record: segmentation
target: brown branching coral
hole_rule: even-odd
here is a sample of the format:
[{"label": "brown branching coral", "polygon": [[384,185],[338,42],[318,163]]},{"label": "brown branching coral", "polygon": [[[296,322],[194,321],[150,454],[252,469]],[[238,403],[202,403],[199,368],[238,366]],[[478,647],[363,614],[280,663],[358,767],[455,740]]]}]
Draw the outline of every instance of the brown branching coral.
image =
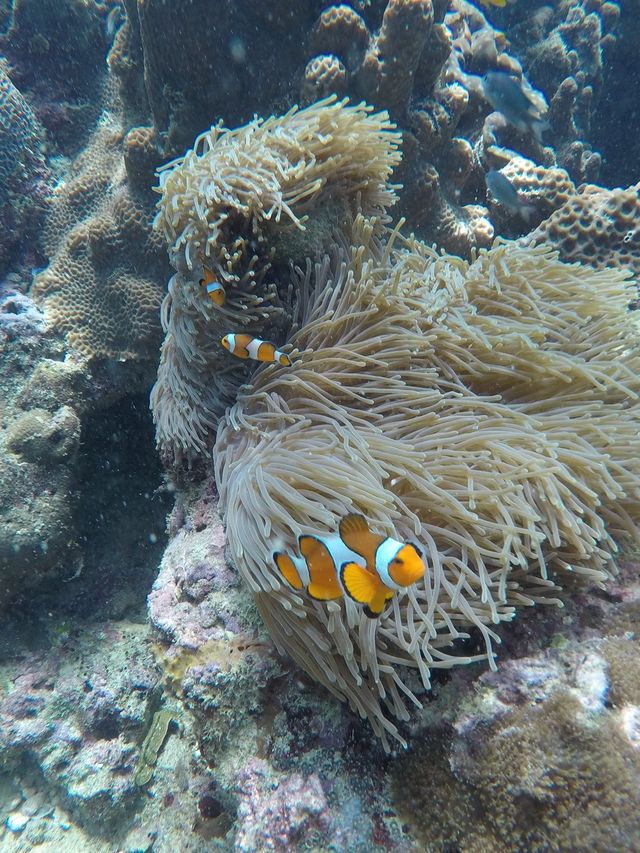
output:
[{"label": "brown branching coral", "polygon": [[[289,316],[295,295],[289,286],[279,289],[271,280],[280,245],[286,271],[289,260],[323,252],[337,226],[348,228],[358,208],[379,213],[396,200],[387,180],[398,161],[399,134],[395,133],[386,113],[372,114],[367,106],[348,106],[330,99],[302,111],[291,110],[285,117],[254,121],[234,132],[215,127],[198,138],[193,150],[161,172],[161,197],[156,224],[168,243],[176,275],[172,277],[163,310],[163,323],[167,333],[152,402],[160,447],[179,457],[185,452],[202,452],[207,445],[208,435],[246,375],[246,366],[220,349],[220,337],[230,331],[247,331],[265,337],[281,335]],[[228,289],[225,305],[217,308],[204,298],[199,283],[205,263]]]},{"label": "brown branching coral", "polygon": [[[610,572],[615,537],[638,534],[633,523],[640,511],[640,363],[634,323],[625,312],[627,286],[622,273],[563,266],[550,251],[499,244],[470,263],[451,257],[440,257],[413,239],[396,248],[375,222],[361,218],[353,229],[352,248],[301,273],[297,288],[307,294],[293,342],[303,353],[291,369],[260,368],[219,425],[214,457],[231,556],[249,585],[275,642],[318,680],[368,718],[381,737],[399,734],[387,714],[406,719],[420,682],[428,688],[430,669],[471,661],[451,648],[452,641],[477,628],[487,645],[480,657],[494,658],[492,626],[512,616],[516,606],[554,598],[556,584],[603,581]],[[340,518],[350,511],[362,512],[379,531],[419,542],[429,561],[425,578],[401,596],[393,597],[379,621],[370,619],[350,600],[320,603],[288,587],[272,563],[273,550],[295,548],[297,535],[335,532]]]}]

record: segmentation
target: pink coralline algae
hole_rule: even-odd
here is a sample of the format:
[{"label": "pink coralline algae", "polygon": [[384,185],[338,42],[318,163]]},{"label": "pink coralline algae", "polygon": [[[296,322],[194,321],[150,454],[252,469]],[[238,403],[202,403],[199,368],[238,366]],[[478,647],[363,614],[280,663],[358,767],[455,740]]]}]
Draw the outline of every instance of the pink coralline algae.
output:
[{"label": "pink coralline algae", "polygon": [[329,834],[332,821],[327,801],[319,779],[315,773],[305,778],[299,773],[278,777],[265,761],[254,759],[238,774],[237,784],[240,803],[237,815],[239,828],[236,835],[235,850],[244,853],[255,851],[292,851],[321,842],[324,847]]}]

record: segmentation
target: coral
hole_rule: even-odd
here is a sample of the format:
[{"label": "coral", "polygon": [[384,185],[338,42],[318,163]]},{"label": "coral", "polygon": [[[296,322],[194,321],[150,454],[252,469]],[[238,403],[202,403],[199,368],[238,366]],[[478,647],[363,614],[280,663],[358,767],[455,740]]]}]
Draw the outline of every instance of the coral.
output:
[{"label": "coral", "polygon": [[34,337],[42,333],[44,329],[44,316],[28,296],[10,287],[5,287],[0,284],[0,334],[5,341],[9,341],[17,337]]},{"label": "coral", "polygon": [[281,781],[261,759],[254,759],[238,776],[239,805],[238,810],[239,827],[235,849],[243,853],[263,849],[281,852],[313,844],[330,837],[330,811],[319,778],[314,774],[305,779],[298,774],[293,774]]},{"label": "coral", "polygon": [[[120,30],[110,56],[110,67],[119,78],[125,109],[133,124],[143,124],[145,112],[164,141],[164,155],[173,157],[190,145],[193,137],[219,115],[231,124],[246,122],[256,113],[267,109],[276,101],[291,100],[289,90],[298,70],[304,67],[304,39],[299,36],[306,31],[314,4],[307,0],[281,0],[256,4],[250,0],[225,0],[222,7],[214,7],[206,0],[200,0],[180,6],[180,27],[175,26],[175,10],[159,0],[126,0],[127,21]],[[202,84],[202,69],[207,69],[207,79],[216,81],[215,85]]]},{"label": "coral", "polygon": [[155,171],[160,166],[161,158],[158,148],[156,135],[153,129],[148,127],[133,127],[127,134],[124,140],[124,159],[129,181],[132,186],[147,188],[155,183]]},{"label": "coral", "polygon": [[[527,226],[529,230],[548,217],[576,194],[576,188],[565,169],[538,165],[522,157],[513,157],[500,171],[510,182],[518,194],[519,198],[527,204],[531,214]],[[494,199],[490,205],[492,221],[502,234],[510,234],[512,214]]]},{"label": "coral", "polygon": [[314,57],[307,64],[304,75],[304,82],[301,89],[302,100],[307,103],[322,99],[332,94],[343,95],[347,85],[347,70],[340,60],[336,56],[320,54]]},{"label": "coral", "polygon": [[[156,762],[154,779],[149,786],[158,797],[142,797],[134,782],[139,745],[158,708],[158,678],[151,653],[145,644],[145,625],[100,623],[81,628],[73,618],[65,630],[58,630],[44,651],[25,652],[17,659],[0,663],[0,786],[5,774],[10,774],[20,789],[12,812],[22,816],[22,838],[28,842],[42,835],[36,846],[48,840],[53,849],[62,849],[81,833],[85,833],[81,847],[107,853],[117,844],[122,849],[143,849],[142,840],[148,845],[150,831],[162,841],[158,849],[179,849],[185,839],[186,825],[197,823],[198,802],[211,783],[191,753],[188,720],[180,720],[185,738],[169,737]],[[207,848],[194,832],[190,849],[203,853]],[[1,827],[0,845],[10,844]],[[40,809],[50,819],[38,820]],[[145,828],[141,833],[137,821]]]},{"label": "coral", "polygon": [[0,66],[0,226],[3,237],[0,243],[0,275],[22,242],[33,240],[44,211],[45,202],[50,191],[48,170],[43,155],[43,138],[42,129],[26,100],[7,75],[5,65],[1,61]]},{"label": "coral", "polygon": [[151,229],[151,200],[148,195],[127,185],[121,152],[122,135],[116,123],[106,123],[98,128],[90,145],[76,161],[74,173],[56,188],[44,235],[44,242],[51,259],[49,267],[36,278],[32,293],[42,306],[49,323],[65,334],[69,347],[83,358],[106,358],[116,360],[151,360],[155,355],[160,333],[158,315],[162,292],[159,282],[166,277],[166,263],[158,241]]},{"label": "coral", "polygon": [[62,573],[71,574],[78,547],[74,543],[71,493],[73,482],[75,455],[79,444],[80,428],[78,416],[72,408],[65,406],[53,412],[35,409],[17,414],[12,420],[8,406],[6,429],[0,430],[0,446],[2,453],[0,465],[0,572],[3,581],[0,596],[0,607],[4,608],[15,595],[35,588],[49,577],[54,580]]},{"label": "coral", "polygon": [[[482,94],[481,77],[486,71],[499,69],[521,74],[520,65],[506,51],[506,38],[492,29],[483,14],[471,4],[455,1],[445,14],[445,3],[432,4],[431,0],[394,0],[358,11],[343,4],[325,9],[317,20],[309,43],[311,51],[319,52],[308,61],[301,92],[306,99],[329,90],[385,107],[403,130],[403,164],[398,175],[406,187],[401,196],[402,213],[423,238],[461,256],[470,256],[471,250],[489,246],[495,232],[487,209],[478,203],[484,174],[492,166],[482,145],[483,120],[490,110]],[[537,142],[533,147],[538,154],[541,150]],[[504,144],[502,138],[491,143]]]},{"label": "coral", "polygon": [[629,270],[635,276],[640,275],[640,183],[625,189],[619,188],[610,190],[594,185],[583,186],[577,194],[573,194],[547,219],[532,232],[529,238],[532,243],[551,245],[557,249],[561,258],[568,262],[578,261],[598,269],[613,267]]},{"label": "coral", "polygon": [[[156,640],[154,651],[171,704],[188,712],[180,717],[194,718],[198,750],[213,770],[210,790],[226,820],[232,822],[235,845],[295,843],[292,839],[312,835],[321,848],[350,849],[355,832],[367,849],[411,849],[399,825],[388,812],[388,793],[378,783],[385,771],[382,751],[368,730],[356,727],[346,708],[334,702],[284,660],[278,659],[268,637],[264,634],[250,594],[225,560],[225,538],[214,484],[209,481],[180,493],[170,524],[173,534],[149,600],[149,617]],[[169,738],[159,761],[177,738]],[[322,809],[309,808],[321,795]],[[288,798],[281,798],[277,791],[287,792]],[[222,816],[210,818],[215,826]],[[158,784],[157,769],[151,784]]]},{"label": "coral", "polygon": [[[479,677],[475,695],[469,694],[453,712],[452,728],[431,735],[413,755],[401,759],[396,770],[396,799],[417,837],[437,847],[495,851],[545,849],[557,851],[590,849],[601,853],[613,849],[634,849],[640,826],[636,780],[640,767],[640,758],[633,728],[628,726],[629,708],[609,707],[608,694],[616,694],[619,674],[607,667],[600,641],[582,642],[569,641],[563,649],[509,661],[499,672]],[[406,779],[412,779],[412,810],[406,810]],[[640,696],[636,691],[632,697],[637,706]]]},{"label": "coral", "polygon": [[430,36],[433,23],[433,9],[431,0],[389,0],[385,9],[379,32],[369,45],[357,74],[356,84],[376,106],[387,108],[393,118],[405,117],[411,98],[414,78],[417,72],[424,46]]},{"label": "coral", "polygon": [[72,460],[78,448],[80,437],[80,421],[72,408],[65,406],[53,414],[41,409],[33,409],[26,412],[13,423],[8,430],[6,440],[8,449],[28,461],[48,464]]},{"label": "coral", "polygon": [[10,63],[12,79],[21,90],[28,95],[35,112],[47,131],[49,144],[68,152],[76,151],[85,140],[86,131],[99,115],[103,80],[105,76],[107,40],[102,15],[103,3],[96,0],[12,0],[11,26],[0,38],[0,47]]},{"label": "coral", "polygon": [[[159,212],[155,224],[168,242],[175,273],[162,309],[166,337],[157,380],[151,397],[160,448],[179,458],[187,451],[204,450],[209,432],[246,375],[246,365],[222,352],[218,340],[232,328],[277,340],[287,322],[293,296],[289,288],[277,290],[278,253],[285,272],[290,262],[303,263],[306,255],[317,255],[329,247],[337,227],[347,228],[358,205],[371,212],[382,211],[396,199],[387,182],[398,157],[399,135],[394,132],[385,113],[373,114],[363,105],[355,107],[329,100],[279,118],[257,120],[235,131],[225,131],[217,126],[199,137],[191,151],[161,172]],[[226,287],[227,299],[221,308],[204,299],[199,281],[205,263]],[[295,244],[301,234],[306,239],[298,249]]]},{"label": "coral", "polygon": [[533,14],[521,4],[513,4],[506,16],[510,37],[523,62],[532,83],[544,92],[550,105],[549,119],[551,125],[548,137],[556,151],[557,164],[566,169],[576,183],[596,180],[601,166],[601,156],[592,151],[590,145],[592,117],[598,106],[603,90],[605,59],[615,48],[617,41],[616,33],[621,13],[619,5],[605,0],[562,0],[556,4],[539,9]]},{"label": "coral", "polygon": [[[430,667],[449,667],[461,659],[448,647],[473,625],[482,632],[490,662],[493,657],[491,624],[513,617],[514,606],[553,597],[554,581],[603,580],[611,570],[612,536],[636,533],[631,520],[637,517],[637,408],[630,404],[639,388],[634,323],[626,314],[624,276],[563,266],[547,251],[498,245],[471,264],[432,253],[415,241],[397,249],[379,242],[369,222],[360,221],[351,256],[309,271],[297,288],[312,295],[291,343],[303,353],[288,370],[259,369],[219,426],[214,453],[216,476],[226,521],[230,554],[251,589],[272,637],[314,678],[370,719],[378,734],[400,736],[382,709],[406,720],[405,695],[413,699],[412,680],[402,681],[399,663],[416,669],[428,689]],[[352,510],[363,513],[375,527],[403,541],[415,538],[428,555],[429,572],[406,596],[394,597],[381,620],[370,620],[348,599],[322,604],[292,590],[277,573],[271,556],[276,548],[294,549],[298,534],[324,535],[337,529],[339,518]],[[526,453],[526,484],[519,477]],[[493,404],[485,395],[501,395]]]}]

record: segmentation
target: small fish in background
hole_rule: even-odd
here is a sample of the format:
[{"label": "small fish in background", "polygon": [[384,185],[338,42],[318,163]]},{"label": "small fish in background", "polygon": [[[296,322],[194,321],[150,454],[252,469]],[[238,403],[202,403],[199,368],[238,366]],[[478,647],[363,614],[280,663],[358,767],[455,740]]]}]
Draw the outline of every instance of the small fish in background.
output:
[{"label": "small fish in background", "polygon": [[492,170],[487,173],[485,179],[487,187],[490,191],[493,198],[511,212],[520,216],[528,223],[531,217],[535,212],[535,208],[530,204],[521,199],[517,190],[505,175],[496,170]]},{"label": "small fish in background", "polygon": [[299,537],[298,545],[301,556],[296,557],[277,550],[273,555],[276,566],[289,585],[298,590],[305,590],[315,600],[334,600],[346,596],[363,605],[365,614],[372,619],[381,614],[387,601],[398,591],[412,585],[424,575],[425,567],[420,550],[416,546],[371,532],[365,517],[351,513],[340,521],[338,536],[320,537],[305,535]]},{"label": "small fish in background", "polygon": [[489,8],[493,7],[504,8],[508,3],[515,2],[515,0],[479,0],[480,4],[485,7]]},{"label": "small fish in background", "polygon": [[220,306],[224,304],[226,297],[226,292],[224,288],[217,280],[212,272],[208,268],[204,267],[204,276],[200,280],[200,285],[204,287],[206,292],[209,297],[216,305]]},{"label": "small fish in background", "polygon": [[493,108],[502,114],[506,120],[521,132],[532,132],[538,141],[542,143],[542,133],[549,128],[549,123],[542,117],[539,109],[522,89],[522,82],[506,72],[496,71],[489,71],[482,80],[482,87],[485,96]]},{"label": "small fish in background", "polygon": [[252,336],[248,334],[241,334],[229,333],[221,339],[222,346],[235,356],[244,359],[251,359],[268,363],[278,363],[285,366],[291,366],[291,360],[289,356],[277,349],[273,343]]}]

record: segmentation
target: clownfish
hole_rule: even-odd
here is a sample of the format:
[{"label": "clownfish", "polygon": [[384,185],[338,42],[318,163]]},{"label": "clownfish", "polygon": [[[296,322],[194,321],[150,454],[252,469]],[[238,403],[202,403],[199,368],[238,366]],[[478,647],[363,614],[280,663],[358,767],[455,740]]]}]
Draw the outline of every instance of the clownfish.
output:
[{"label": "clownfish", "polygon": [[276,362],[282,365],[291,366],[291,360],[289,356],[277,349],[273,343],[254,337],[248,334],[241,334],[229,333],[221,339],[222,346],[235,356],[244,359],[250,358],[263,362],[272,363]]},{"label": "clownfish", "polygon": [[305,589],[310,596],[318,600],[336,600],[345,595],[364,606],[364,614],[373,619],[381,614],[387,601],[398,591],[413,584],[424,575],[425,569],[421,551],[414,544],[406,543],[371,532],[365,517],[351,513],[340,521],[338,536],[320,537],[305,535],[299,537],[298,545],[301,556],[295,557],[283,552],[275,552],[273,556],[277,568],[289,585],[299,591]]},{"label": "clownfish", "polygon": [[512,2],[515,0],[478,0],[482,5],[486,7],[493,7],[504,8],[507,4],[507,2]]},{"label": "clownfish", "polygon": [[226,297],[226,292],[223,286],[218,282],[213,274],[208,268],[204,267],[204,276],[200,280],[200,285],[205,287],[206,293],[215,304],[219,306],[224,304]]}]

